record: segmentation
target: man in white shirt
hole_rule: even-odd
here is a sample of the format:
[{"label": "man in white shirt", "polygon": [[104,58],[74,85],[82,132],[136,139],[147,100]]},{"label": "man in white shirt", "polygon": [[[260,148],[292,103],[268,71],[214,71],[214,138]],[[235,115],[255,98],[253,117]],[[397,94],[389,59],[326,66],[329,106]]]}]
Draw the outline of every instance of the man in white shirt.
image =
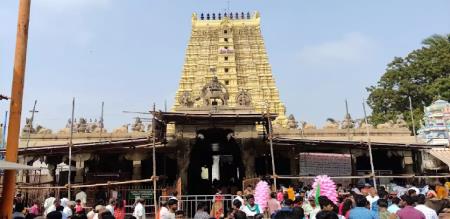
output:
[{"label": "man in white shirt", "polygon": [[52,193],[54,192],[50,193],[48,198],[44,201],[44,215],[48,214],[50,212],[49,209],[54,203],[54,202],[56,198],[54,197],[54,193]]},{"label": "man in white shirt", "polygon": [[86,207],[87,197],[87,195],[84,190],[85,190],[85,188],[81,188],[81,191],[78,192],[75,197],[75,200],[79,200],[77,199],[81,200],[81,205],[84,207]]},{"label": "man in white shirt", "polygon": [[420,193],[417,197],[417,204],[415,208],[420,211],[424,214],[426,219],[438,219],[438,217],[436,211],[430,208],[425,205],[425,195],[421,194]]},{"label": "man in white shirt", "polygon": [[370,209],[372,209],[372,204],[377,201],[378,201],[379,197],[377,194],[377,192],[375,188],[373,187],[371,187],[369,191],[369,195],[365,197],[370,204]]},{"label": "man in white shirt", "polygon": [[112,215],[114,215],[114,207],[116,203],[115,199],[111,198],[109,201],[109,203],[106,207],[107,210],[111,212]]},{"label": "man in white shirt", "polygon": [[175,213],[177,209],[178,205],[178,200],[176,199],[169,199],[167,203],[167,206],[169,211],[166,213],[160,215],[160,218],[163,219],[175,219]]},{"label": "man in white shirt", "polygon": [[145,206],[142,204],[144,204],[144,200],[140,198],[139,198],[136,200],[136,204],[134,209],[133,216],[137,218],[138,219],[145,219]]}]

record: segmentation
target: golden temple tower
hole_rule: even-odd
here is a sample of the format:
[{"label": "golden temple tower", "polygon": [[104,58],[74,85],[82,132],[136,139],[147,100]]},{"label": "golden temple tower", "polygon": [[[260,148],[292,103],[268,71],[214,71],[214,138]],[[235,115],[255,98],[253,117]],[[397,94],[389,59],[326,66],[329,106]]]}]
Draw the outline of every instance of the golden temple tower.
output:
[{"label": "golden temple tower", "polygon": [[[269,106],[269,111],[279,115],[274,125],[286,126],[285,106],[280,100],[279,93],[274,80],[261,33],[259,12],[252,13],[244,13],[202,14],[198,16],[195,12],[192,16],[192,31],[185,57],[185,61],[173,111],[178,112],[190,110],[186,108],[201,108],[207,105],[227,105],[230,109],[242,106],[250,106],[256,112],[264,112]],[[222,100],[218,102],[210,102],[210,98]]]}]

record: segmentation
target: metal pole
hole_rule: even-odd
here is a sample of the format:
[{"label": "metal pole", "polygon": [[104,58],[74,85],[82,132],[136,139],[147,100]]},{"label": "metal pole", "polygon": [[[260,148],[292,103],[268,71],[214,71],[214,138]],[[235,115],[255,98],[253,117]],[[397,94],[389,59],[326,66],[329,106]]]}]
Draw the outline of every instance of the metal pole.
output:
[{"label": "metal pole", "polygon": [[5,111],[4,121],[2,129],[2,140],[1,138],[2,142],[1,146],[2,150],[5,146],[6,144],[5,138],[6,134],[7,122],[8,115],[8,111]]},{"label": "metal pole", "polygon": [[35,100],[32,111],[31,110],[32,114],[30,120],[30,129],[28,131],[27,139],[26,148],[28,148],[31,134],[32,128],[33,127],[34,113],[36,112],[35,107],[36,109],[37,100]]},{"label": "metal pole", "polygon": [[101,111],[100,124],[100,142],[102,139],[103,126],[103,122],[104,106],[104,102],[102,101]]},{"label": "metal pole", "polygon": [[[9,120],[6,153],[5,161],[17,162],[18,153],[18,149],[22,108],[23,92],[25,77],[26,57],[27,49],[28,31],[31,0],[19,0],[18,20],[15,56],[11,94],[10,111],[11,114]],[[12,213],[13,199],[15,195],[16,187],[16,170],[5,170],[4,173],[2,195],[2,203],[0,211],[0,218],[12,218]]]},{"label": "metal pole", "polygon": [[70,201],[71,197],[71,167],[72,155],[73,137],[73,130],[74,116],[75,102],[75,98],[73,98],[72,105],[71,123],[70,131],[69,146],[69,159],[68,163],[69,167],[68,178],[68,198]]},{"label": "metal pole", "polygon": [[153,148],[152,152],[153,172],[153,190],[155,215],[158,213],[158,209],[157,196],[156,198],[157,193],[157,189],[156,170],[156,143],[155,127],[156,121],[155,117],[156,109],[155,102],[153,105],[152,130],[152,134]]},{"label": "metal pole", "polygon": [[267,104],[267,108],[266,113],[267,113],[268,129],[269,129],[268,132],[269,132],[268,135],[270,147],[271,156],[272,172],[273,177],[274,181],[275,191],[277,188],[277,178],[276,174],[274,158],[273,144],[272,137],[273,139],[272,125],[270,115],[270,109],[268,105]]},{"label": "metal pole", "polygon": [[377,189],[375,173],[374,168],[372,152],[371,144],[370,133],[370,129],[368,121],[366,111],[364,98],[363,100],[363,105],[364,115],[366,126],[367,136],[367,140],[369,153],[370,161],[372,176],[373,178],[374,188]]},{"label": "metal pole", "polygon": [[[348,105],[347,100],[348,99],[345,99],[345,103],[346,111],[345,120],[349,119]],[[350,124],[347,124],[347,137],[349,141],[351,140],[350,137]],[[346,121],[349,122],[351,121]]]},{"label": "metal pole", "polygon": [[415,140],[416,144],[417,142],[417,138],[416,134],[415,123],[413,113],[412,105],[412,101],[410,96],[408,96],[409,102],[410,113],[412,122],[413,129],[413,133]]}]

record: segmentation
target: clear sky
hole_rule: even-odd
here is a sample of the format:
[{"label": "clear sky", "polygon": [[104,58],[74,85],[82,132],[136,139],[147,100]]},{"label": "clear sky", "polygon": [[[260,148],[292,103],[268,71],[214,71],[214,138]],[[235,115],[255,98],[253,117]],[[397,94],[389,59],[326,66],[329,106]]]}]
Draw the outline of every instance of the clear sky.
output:
[{"label": "clear sky", "polygon": [[[64,126],[71,113],[71,98],[76,97],[76,117],[99,118],[101,101],[105,101],[105,126],[110,129],[130,122],[135,115],[123,114],[123,110],[148,111],[154,101],[162,109],[166,99],[169,107],[173,103],[184,60],[184,54],[190,34],[191,12],[223,12],[227,7],[227,0],[135,0],[131,1],[113,0],[32,0],[25,87],[23,120],[29,113],[35,99],[38,99],[36,122],[55,131]],[[259,10],[261,14],[262,31],[272,69],[281,97],[287,108],[287,114],[294,114],[297,119],[321,125],[329,117],[343,119],[345,112],[344,100],[348,98],[350,111],[353,117],[362,117],[362,99],[368,96],[365,88],[376,83],[388,63],[396,56],[403,56],[412,50],[420,47],[421,40],[433,34],[450,34],[450,0],[425,1],[421,0],[335,1],[302,1],[298,0],[282,1],[230,0],[230,10],[235,12]],[[10,95],[16,30],[18,0],[0,1],[0,93]],[[9,109],[9,102],[1,101],[0,105],[1,119],[4,111]]]}]

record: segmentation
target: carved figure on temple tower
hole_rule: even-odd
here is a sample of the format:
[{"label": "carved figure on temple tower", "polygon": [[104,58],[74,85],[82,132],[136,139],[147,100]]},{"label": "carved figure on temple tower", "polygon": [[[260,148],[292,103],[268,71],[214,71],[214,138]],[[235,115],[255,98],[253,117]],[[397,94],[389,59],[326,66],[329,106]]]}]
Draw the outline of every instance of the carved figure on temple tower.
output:
[{"label": "carved figure on temple tower", "polygon": [[227,102],[229,98],[228,92],[226,88],[223,84],[219,82],[218,78],[214,76],[211,81],[204,86],[201,92],[201,99],[203,99],[204,103],[205,106],[209,106],[212,103],[217,103],[217,99],[221,101],[221,105],[227,105]]},{"label": "carved figure on temple tower", "polygon": [[192,107],[194,102],[192,101],[191,94],[189,91],[184,91],[182,95],[180,96],[179,100],[178,100],[181,105],[187,107]]},{"label": "carved figure on temple tower", "polygon": [[407,128],[407,124],[405,120],[404,121],[404,117],[403,114],[400,114],[396,116],[396,121],[394,127],[397,128]]},{"label": "carved figure on temple tower", "polygon": [[52,130],[44,127],[40,125],[37,125],[36,129],[36,133],[39,134],[51,134],[52,132]]},{"label": "carved figure on temple tower", "polygon": [[250,106],[251,104],[251,98],[249,92],[243,89],[241,89],[237,95],[236,98],[236,103],[241,106]]},{"label": "carved figure on temple tower", "polygon": [[341,124],[341,128],[343,129],[352,128],[354,127],[354,121],[352,119],[350,114],[348,113],[347,113],[344,119]]},{"label": "carved figure on temple tower", "polygon": [[24,126],[22,131],[25,133],[35,133],[35,129],[33,128],[31,119],[30,118],[26,118],[26,121],[25,126]]},{"label": "carved figure on temple tower", "polygon": [[294,115],[292,113],[290,116],[289,114],[288,121],[288,128],[291,129],[297,129],[298,127],[298,123],[295,119]]},{"label": "carved figure on temple tower", "polygon": [[76,125],[78,134],[79,133],[85,133],[87,131],[88,127],[88,126],[87,122],[85,118],[80,118],[78,123]]},{"label": "carved figure on temple tower", "polygon": [[326,121],[326,123],[323,128],[326,129],[338,129],[339,127],[339,122],[332,118],[328,118]]}]

